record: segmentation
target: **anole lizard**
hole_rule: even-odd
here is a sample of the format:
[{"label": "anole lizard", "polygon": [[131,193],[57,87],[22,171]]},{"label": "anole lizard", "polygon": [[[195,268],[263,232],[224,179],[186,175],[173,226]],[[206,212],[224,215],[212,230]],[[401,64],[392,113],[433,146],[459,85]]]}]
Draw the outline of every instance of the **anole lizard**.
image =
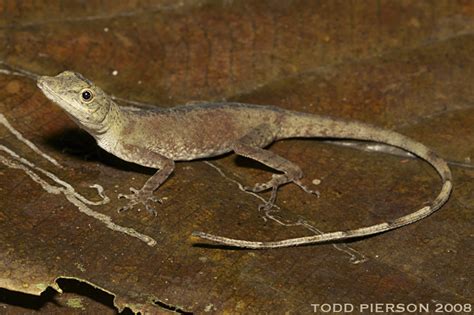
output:
[{"label": "anole lizard", "polygon": [[430,163],[442,178],[442,188],[436,199],[429,205],[392,221],[352,230],[335,232],[271,242],[247,241],[217,236],[195,231],[193,235],[225,245],[257,249],[284,247],[354,238],[388,231],[417,221],[431,214],[442,206],[448,199],[452,189],[452,176],[447,163],[426,146],[398,133],[357,122],[340,120],[268,106],[234,103],[213,103],[182,106],[165,109],[133,109],[119,106],[101,89],[78,73],[66,71],[53,77],[43,76],[38,78],[37,85],[50,100],[57,104],[82,128],[91,134],[103,149],[124,160],[159,170],[149,178],[141,189],[130,188],[131,194],[118,196],[130,200],[122,210],[130,209],[139,204],[144,204],[148,211],[155,212],[150,204],[160,200],[152,194],[173,172],[176,161],[185,161],[216,156],[232,151],[239,155],[255,160],[280,172],[265,183],[257,184],[248,190],[255,192],[271,190],[271,196],[263,208],[270,209],[274,204],[278,187],[288,183],[294,183],[309,193],[318,193],[306,188],[300,181],[304,174],[299,166],[264,148],[273,142],[282,139],[300,137],[327,137],[375,141],[398,147],[410,152]]}]

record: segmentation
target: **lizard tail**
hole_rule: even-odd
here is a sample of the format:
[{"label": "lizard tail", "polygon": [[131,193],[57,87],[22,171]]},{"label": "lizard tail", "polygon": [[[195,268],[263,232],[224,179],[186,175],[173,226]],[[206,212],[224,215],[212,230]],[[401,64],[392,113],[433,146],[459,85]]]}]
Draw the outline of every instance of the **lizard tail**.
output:
[{"label": "lizard tail", "polygon": [[452,174],[446,162],[435,153],[424,145],[394,131],[386,130],[366,124],[357,122],[350,122],[306,114],[296,113],[285,119],[283,126],[292,126],[283,128],[278,136],[279,139],[295,137],[320,137],[363,140],[380,142],[403,149],[427,161],[438,173],[442,180],[442,188],[438,195],[431,204],[409,214],[391,221],[351,230],[331,232],[322,234],[276,241],[248,241],[228,238],[200,232],[193,232],[193,235],[202,238],[221,244],[236,247],[255,249],[265,249],[286,247],[350,239],[381,233],[407,225],[427,217],[443,206],[448,199],[452,190]]}]

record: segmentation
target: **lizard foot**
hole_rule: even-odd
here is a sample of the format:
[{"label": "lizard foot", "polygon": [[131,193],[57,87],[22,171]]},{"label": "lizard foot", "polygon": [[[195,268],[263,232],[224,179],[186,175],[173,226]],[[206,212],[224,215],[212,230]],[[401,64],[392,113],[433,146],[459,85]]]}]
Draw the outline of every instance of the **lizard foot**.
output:
[{"label": "lizard foot", "polygon": [[305,192],[307,193],[316,195],[319,199],[320,195],[320,192],[316,190],[312,190],[310,189],[299,180],[294,180],[293,183],[297,185],[299,187]]},{"label": "lizard foot", "polygon": [[155,216],[157,215],[157,211],[150,205],[150,202],[156,203],[157,202],[161,204],[163,202],[160,198],[153,196],[153,192],[144,191],[142,190],[138,190],[132,187],[130,187],[131,194],[119,194],[118,197],[120,199],[124,198],[129,200],[127,205],[120,208],[117,212],[121,212],[129,210],[133,208],[138,204],[142,204],[145,206],[146,210]]},{"label": "lizard foot", "polygon": [[287,183],[291,181],[286,174],[272,174],[272,179],[267,182],[263,183],[258,183],[253,186],[254,187],[245,186],[244,189],[251,192],[257,193],[265,191],[270,189],[275,188],[277,189],[278,187]]},{"label": "lizard foot", "polygon": [[268,211],[274,206],[276,199],[278,187],[292,181],[286,174],[273,174],[272,179],[267,182],[263,183],[258,183],[251,187],[246,186],[244,189],[251,192],[257,193],[265,191],[271,189],[271,196],[264,204],[260,204],[258,208],[260,212],[261,211]]},{"label": "lizard foot", "polygon": [[271,189],[271,195],[269,199],[263,204],[259,205],[259,210],[263,211],[267,211],[271,209],[274,205],[276,200],[277,192],[278,188],[283,185],[292,182],[295,184],[307,193],[316,195],[319,199],[320,195],[319,191],[310,189],[306,186],[298,179],[294,179],[290,178],[285,174],[273,174],[271,180],[265,183],[258,183],[251,187],[247,186],[243,188],[247,191],[250,191],[256,193],[262,192]]}]

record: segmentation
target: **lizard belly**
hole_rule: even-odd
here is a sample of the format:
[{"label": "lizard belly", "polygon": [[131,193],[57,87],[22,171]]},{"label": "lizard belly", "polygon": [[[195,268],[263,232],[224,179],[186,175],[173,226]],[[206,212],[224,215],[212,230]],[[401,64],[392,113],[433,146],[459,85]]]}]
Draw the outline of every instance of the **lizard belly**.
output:
[{"label": "lizard belly", "polygon": [[215,156],[221,155],[232,151],[231,145],[211,146],[201,147],[182,145],[177,143],[173,144],[159,147],[156,151],[162,155],[166,157],[175,161],[186,161]]}]

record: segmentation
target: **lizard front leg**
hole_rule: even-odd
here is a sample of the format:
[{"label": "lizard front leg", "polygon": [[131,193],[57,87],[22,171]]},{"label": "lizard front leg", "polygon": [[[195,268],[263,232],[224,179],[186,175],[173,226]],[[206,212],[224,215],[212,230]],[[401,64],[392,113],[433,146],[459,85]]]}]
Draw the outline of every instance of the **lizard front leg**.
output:
[{"label": "lizard front leg", "polygon": [[153,192],[168,178],[173,171],[175,166],[174,161],[163,156],[155,152],[151,151],[135,146],[126,146],[127,151],[132,152],[139,157],[139,161],[136,161],[138,164],[160,169],[155,174],[148,179],[140,190],[130,187],[131,194],[119,194],[117,198],[124,198],[129,200],[128,204],[119,209],[119,212],[128,210],[133,208],[137,205],[142,204],[145,206],[146,210],[156,216],[157,212],[150,203],[155,203],[157,202],[162,203],[160,198],[153,196]]}]

